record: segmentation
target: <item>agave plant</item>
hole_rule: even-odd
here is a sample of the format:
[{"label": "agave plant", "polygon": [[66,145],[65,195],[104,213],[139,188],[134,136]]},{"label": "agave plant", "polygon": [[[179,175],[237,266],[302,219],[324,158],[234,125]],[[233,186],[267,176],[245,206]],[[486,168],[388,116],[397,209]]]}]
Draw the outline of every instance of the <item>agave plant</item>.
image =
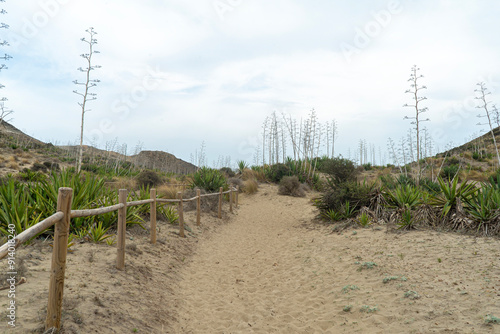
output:
[{"label": "agave plant", "polygon": [[[17,234],[38,223],[42,218],[46,218],[41,213],[37,212],[36,208],[32,201],[27,187],[13,179],[9,179],[6,183],[0,186],[0,232],[3,235],[8,235],[7,230],[9,225],[13,225]],[[53,211],[50,215],[54,213]]]},{"label": "agave plant", "polygon": [[470,195],[464,202],[465,206],[464,207],[466,212],[481,224],[496,218],[500,215],[499,209],[500,207],[500,191],[494,187],[486,184],[482,184],[482,187],[476,192]]},{"label": "agave plant", "polygon": [[442,208],[442,217],[446,217],[452,208],[456,208],[457,203],[457,199],[459,199],[463,202],[467,202],[471,196],[472,196],[476,193],[478,189],[476,188],[475,183],[468,183],[464,182],[458,187],[458,178],[454,178],[452,182],[446,182],[439,176],[438,181],[442,192],[437,195],[431,197],[430,204],[437,207]]},{"label": "agave plant", "polygon": [[206,167],[201,167],[197,172],[193,174],[193,178],[191,186],[193,189],[197,187],[204,189],[208,192],[214,192],[219,191],[219,188],[222,187],[225,189],[228,187],[227,182],[223,174],[218,170]]},{"label": "agave plant", "polygon": [[410,185],[401,185],[392,191],[388,190],[383,193],[385,199],[389,207],[402,209],[407,210],[407,209],[412,210],[418,206],[423,203],[425,196],[424,192],[420,190],[420,189]]},{"label": "agave plant", "polygon": [[237,162],[238,166],[238,170],[239,174],[241,174],[245,171],[244,170],[248,168],[249,166],[245,161],[241,160]]}]

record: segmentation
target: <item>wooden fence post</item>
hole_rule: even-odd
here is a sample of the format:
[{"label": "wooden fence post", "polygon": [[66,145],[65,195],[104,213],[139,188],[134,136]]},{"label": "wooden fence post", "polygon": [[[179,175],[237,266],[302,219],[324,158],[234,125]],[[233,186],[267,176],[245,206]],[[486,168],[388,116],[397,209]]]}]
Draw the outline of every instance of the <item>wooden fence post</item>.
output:
[{"label": "wooden fence post", "polygon": [[224,188],[220,187],[219,192],[219,196],[218,213],[218,218],[221,219],[222,217],[222,198],[223,189]]},{"label": "wooden fence post", "polygon": [[229,197],[230,209],[231,214],[233,211],[233,188],[231,184],[230,189]]},{"label": "wooden fence post", "polygon": [[184,231],[184,227],[183,208],[183,201],[182,192],[178,192],[179,204],[178,210],[179,220],[179,233],[180,237],[185,237]]},{"label": "wooden fence post", "polygon": [[236,186],[236,199],[235,203],[237,209],[238,206],[239,196],[239,186]]},{"label": "wooden fence post", "polygon": [[156,188],[155,190],[154,188],[150,190],[150,199],[153,199],[154,201],[150,203],[150,240],[152,244],[155,244],[157,239],[157,233],[156,229],[157,225],[156,216]]},{"label": "wooden fence post", "polygon": [[127,209],[126,207],[127,197],[128,193],[126,189],[119,189],[119,203],[123,203],[124,207],[118,210],[118,220],[117,243],[117,261],[116,268],[123,271],[125,264],[125,247],[126,225],[126,213]]},{"label": "wooden fence post", "polygon": [[68,241],[71,213],[71,209],[73,190],[70,188],[59,188],[57,204],[57,211],[64,212],[64,217],[59,221],[55,223],[55,229],[53,247],[50,279],[48,301],[47,314],[45,326],[46,330],[53,328],[60,329],[61,325],[61,320],[63,297],[64,283]]},{"label": "wooden fence post", "polygon": [[197,189],[197,226],[200,226],[201,220],[201,190],[199,189]]}]

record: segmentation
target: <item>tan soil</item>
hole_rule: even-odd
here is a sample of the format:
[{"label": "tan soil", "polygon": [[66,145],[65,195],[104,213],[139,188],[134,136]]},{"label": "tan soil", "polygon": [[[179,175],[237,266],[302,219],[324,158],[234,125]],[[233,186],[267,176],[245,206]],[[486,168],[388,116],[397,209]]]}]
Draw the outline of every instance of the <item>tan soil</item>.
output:
[{"label": "tan soil", "polygon": [[[432,231],[414,231],[402,234],[386,233],[385,225],[346,230],[341,233],[334,233],[331,226],[313,222],[316,212],[310,201],[312,194],[305,198],[280,197],[275,186],[261,185],[258,194],[240,197],[240,208],[221,222],[213,217],[204,215],[202,229],[191,226],[193,232],[185,239],[180,239],[172,226],[161,224],[160,238],[165,242],[154,246],[147,243],[147,235],[134,235],[128,242],[137,245],[127,252],[125,272],[115,271],[114,266],[116,249],[105,245],[78,244],[69,256],[65,294],[64,329],[66,333],[429,333],[500,333],[500,325],[485,325],[485,317],[488,313],[500,318],[500,243],[498,239],[473,237]],[[41,327],[47,296],[50,256],[50,247],[43,245],[20,250],[20,256],[25,256],[28,268],[28,283],[18,286],[18,329],[13,333],[27,333]],[[7,303],[3,293],[0,300],[3,309]],[[3,316],[0,332],[5,329],[6,320]],[[193,221],[194,215],[190,212],[186,221]],[[393,278],[385,284],[383,278]]]}]

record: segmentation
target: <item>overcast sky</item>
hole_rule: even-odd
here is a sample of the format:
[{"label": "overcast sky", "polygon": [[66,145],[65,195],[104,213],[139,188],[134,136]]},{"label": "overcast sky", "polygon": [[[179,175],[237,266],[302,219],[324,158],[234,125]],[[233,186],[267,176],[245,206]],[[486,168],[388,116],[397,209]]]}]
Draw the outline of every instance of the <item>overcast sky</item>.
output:
[{"label": "overcast sky", "polygon": [[337,153],[354,156],[360,139],[385,152],[388,138],[398,141],[411,126],[405,115],[412,116],[411,109],[401,107],[412,100],[406,92],[411,67],[416,63],[425,77],[420,82],[426,86],[427,126],[441,152],[448,142],[459,144],[486,127],[476,126],[478,109],[474,108],[474,91],[477,82],[484,81],[492,94],[489,98],[500,105],[500,2],[492,0],[471,1],[461,0],[378,1],[294,0],[142,0],[8,0],[0,5],[8,11],[0,19],[11,27],[0,32],[11,45],[2,49],[14,58],[6,63],[10,69],[0,71],[0,82],[5,85],[1,94],[9,99],[6,105],[14,110],[12,124],[42,141],[58,144],[78,143],[80,123],[79,96],[71,92],[77,88],[72,81],[85,79],[77,67],[85,67],[84,59],[78,56],[88,50],[80,38],[86,36],[85,29],[92,26],[98,32],[95,61],[101,68],[92,72],[93,77],[102,81],[93,89],[98,99],[91,102],[85,120],[85,144],[95,143],[101,148],[116,138],[120,144],[126,143],[130,155],[138,142],[144,143],[144,149],[166,151],[186,160],[205,142],[207,159],[209,165],[220,156],[231,156],[233,164],[238,159],[253,163],[255,146],[259,144],[262,122],[274,111],[287,113],[296,119],[305,118],[313,107],[322,123],[336,119],[338,126]]}]

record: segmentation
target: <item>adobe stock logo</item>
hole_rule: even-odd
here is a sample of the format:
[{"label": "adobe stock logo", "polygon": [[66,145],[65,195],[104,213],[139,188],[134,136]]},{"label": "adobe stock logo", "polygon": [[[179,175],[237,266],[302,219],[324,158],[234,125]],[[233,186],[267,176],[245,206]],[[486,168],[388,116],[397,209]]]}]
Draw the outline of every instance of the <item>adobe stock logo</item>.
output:
[{"label": "adobe stock logo", "polygon": [[344,57],[349,64],[352,60],[353,56],[359,54],[364,49],[370,45],[373,39],[377,38],[387,26],[391,23],[393,16],[399,14],[403,11],[403,7],[399,1],[391,1],[387,4],[387,8],[371,13],[373,20],[368,21],[363,27],[355,27],[355,34],[352,43],[341,42],[340,49]]},{"label": "adobe stock logo", "polygon": [[71,0],[40,0],[38,3],[40,9],[32,14],[31,18],[23,17],[20,31],[16,32],[11,31],[8,36],[11,47],[17,50],[22,45],[26,45],[30,39],[35,38],[43,28],[47,26],[53,18],[57,16],[61,12],[62,6],[68,4]]},{"label": "adobe stock logo", "polygon": [[112,133],[116,130],[118,123],[127,119],[132,111],[139,107],[141,103],[147,100],[151,92],[157,89],[161,86],[163,72],[157,67],[155,69],[148,67],[145,74],[140,82],[131,88],[128,94],[123,94],[112,102],[111,107],[112,117],[102,118],[98,124],[98,128],[92,129],[86,136],[86,140],[92,140],[96,142],[102,142],[104,139],[104,135]]},{"label": "adobe stock logo", "polygon": [[213,6],[219,17],[223,22],[225,20],[225,16],[228,12],[232,12],[233,11],[243,3],[243,0],[218,0],[213,2]]}]

